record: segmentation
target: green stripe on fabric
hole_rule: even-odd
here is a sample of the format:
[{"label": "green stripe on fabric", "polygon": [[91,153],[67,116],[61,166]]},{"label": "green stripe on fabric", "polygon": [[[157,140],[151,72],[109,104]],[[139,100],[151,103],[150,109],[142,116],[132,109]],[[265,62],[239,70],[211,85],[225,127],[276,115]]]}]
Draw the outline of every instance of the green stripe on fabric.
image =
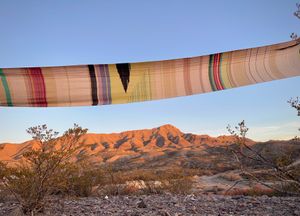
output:
[{"label": "green stripe on fabric", "polygon": [[0,70],[0,77],[2,81],[2,84],[4,88],[6,96],[7,106],[13,106],[11,96],[9,89],[8,83],[6,78],[1,68]]},{"label": "green stripe on fabric", "polygon": [[214,81],[213,72],[214,56],[215,55],[210,55],[209,62],[209,69],[208,71],[209,75],[209,79],[211,87],[213,91],[217,91],[217,89]]}]

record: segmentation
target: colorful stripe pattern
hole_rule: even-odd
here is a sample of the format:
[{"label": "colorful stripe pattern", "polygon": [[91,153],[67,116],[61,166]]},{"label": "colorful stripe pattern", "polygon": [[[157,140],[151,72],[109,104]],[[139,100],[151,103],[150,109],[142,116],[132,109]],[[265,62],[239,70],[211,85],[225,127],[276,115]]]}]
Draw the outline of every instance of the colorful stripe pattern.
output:
[{"label": "colorful stripe pattern", "polygon": [[300,76],[300,39],[289,42],[249,49],[221,53],[204,56],[171,60],[151,62],[91,65],[29,68],[0,68],[0,106],[27,106],[31,107],[64,106],[81,106],[115,104],[135,102],[175,97],[222,90],[232,88],[264,82],[296,76]]},{"label": "colorful stripe pattern", "polygon": [[46,91],[45,86],[43,75],[41,68],[28,68],[27,71],[28,76],[29,80],[27,81],[29,81],[28,86],[29,84],[31,91],[32,89],[31,96],[29,102],[32,106],[47,107]]},{"label": "colorful stripe pattern", "polygon": [[99,65],[99,69],[97,77],[98,77],[98,81],[99,89],[98,95],[101,97],[99,99],[100,105],[104,105],[111,104],[111,99],[110,82],[110,78],[108,69],[108,65]]},{"label": "colorful stripe pattern", "polygon": [[0,77],[2,81],[2,88],[3,86],[2,92],[3,96],[5,94],[6,101],[6,105],[9,106],[13,106],[12,104],[10,92],[8,85],[7,80],[4,73],[3,72],[1,68],[0,71]]}]

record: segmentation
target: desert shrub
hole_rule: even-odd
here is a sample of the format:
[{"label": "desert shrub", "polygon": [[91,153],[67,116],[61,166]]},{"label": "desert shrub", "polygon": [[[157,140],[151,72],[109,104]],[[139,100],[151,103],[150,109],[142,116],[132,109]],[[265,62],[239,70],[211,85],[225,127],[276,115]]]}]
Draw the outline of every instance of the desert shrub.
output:
[{"label": "desert shrub", "polygon": [[[247,140],[246,136],[248,129],[244,121],[242,121],[233,130],[229,125],[227,128],[231,135],[235,136],[236,140],[236,145],[227,149],[232,152],[236,162],[239,166],[242,173],[242,177],[246,180],[252,182],[257,182],[263,185],[271,190],[276,192],[276,194],[287,195],[300,195],[300,180],[298,172],[299,172],[299,168],[293,164],[299,158],[295,157],[292,157],[293,151],[285,148],[277,149],[281,153],[276,153],[265,152],[260,149],[255,148],[255,146],[248,145],[246,141]],[[300,106],[298,101],[294,102],[291,102],[293,107],[297,108],[298,112],[300,111]],[[253,172],[253,168],[255,168],[258,167],[262,172]],[[271,184],[266,184],[265,181],[266,179],[273,182]],[[234,185],[240,181],[239,179]],[[233,189],[232,186],[229,190]]]},{"label": "desert shrub", "polygon": [[52,129],[48,129],[46,125],[41,125],[43,126],[31,127],[26,131],[34,138],[36,146],[22,154],[22,163],[18,164],[17,166],[11,167],[3,163],[0,164],[0,182],[17,200],[21,204],[23,214],[34,214],[37,212],[42,212],[44,208],[46,196],[52,193],[61,184],[59,176],[63,174],[63,169],[68,164],[72,162],[75,155],[83,147],[80,139],[87,130],[82,128],[77,125],[65,132],[61,137],[57,137],[58,133],[53,131]]},{"label": "desert shrub", "polygon": [[87,162],[89,161],[83,161],[85,162],[69,163],[65,164],[62,168],[61,166],[56,176],[56,182],[55,189],[50,193],[55,194],[60,194],[66,196],[71,196],[86,197],[92,195],[94,191],[98,186],[102,184],[103,178],[103,174],[101,169],[94,167],[94,164]]},{"label": "desert shrub", "polygon": [[184,177],[186,178],[174,179],[173,179],[169,181],[169,186],[168,184],[167,189],[170,193],[177,194],[186,194],[190,193],[191,189],[192,189],[192,185],[193,183],[191,178],[189,177]]},{"label": "desert shrub", "polygon": [[[281,182],[277,184],[276,187],[276,188],[280,190],[275,190],[274,191],[274,196],[289,196],[289,193],[283,193],[286,192],[292,192],[296,195],[300,193],[300,191],[298,185],[293,182]],[[282,192],[283,191],[285,192]]]},{"label": "desert shrub", "polygon": [[14,199],[13,195],[10,192],[3,184],[0,184],[0,203],[3,202],[9,201],[13,201]]}]

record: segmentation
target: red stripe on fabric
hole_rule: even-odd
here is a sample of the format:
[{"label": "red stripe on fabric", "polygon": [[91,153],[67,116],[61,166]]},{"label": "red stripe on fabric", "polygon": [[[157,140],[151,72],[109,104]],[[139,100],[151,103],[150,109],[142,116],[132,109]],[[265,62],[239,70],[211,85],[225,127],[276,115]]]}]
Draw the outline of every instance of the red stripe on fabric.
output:
[{"label": "red stripe on fabric", "polygon": [[46,96],[46,89],[44,79],[41,68],[29,68],[29,73],[31,77],[32,84],[32,88],[34,100],[34,104],[33,105],[37,106],[46,107],[48,106]]},{"label": "red stripe on fabric", "polygon": [[223,89],[222,86],[220,78],[220,74],[219,76],[220,72],[219,68],[220,60],[220,54],[218,54],[216,67],[217,69],[216,73],[217,71],[217,76],[219,88],[219,90],[222,90]]},{"label": "red stripe on fabric", "polygon": [[221,73],[220,67],[221,59],[221,53],[219,53],[218,56],[217,66],[218,70],[218,75],[217,73],[218,77],[218,81],[220,86],[220,90],[223,90],[224,88],[222,84],[221,77],[220,73]]},{"label": "red stripe on fabric", "polygon": [[217,54],[214,55],[213,64],[213,72],[214,82],[216,86],[217,90],[219,90],[219,88],[216,75],[216,64]]},{"label": "red stripe on fabric", "polygon": [[218,90],[222,90],[223,89],[222,85],[220,81],[219,71],[220,55],[221,54],[215,54],[214,57],[214,59],[213,72],[216,86]]}]

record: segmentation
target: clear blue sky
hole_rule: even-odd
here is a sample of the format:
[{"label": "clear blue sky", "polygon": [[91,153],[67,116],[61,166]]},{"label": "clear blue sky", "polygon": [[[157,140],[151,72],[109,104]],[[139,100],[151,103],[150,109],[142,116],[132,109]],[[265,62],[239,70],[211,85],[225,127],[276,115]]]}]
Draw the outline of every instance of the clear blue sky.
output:
[{"label": "clear blue sky", "polygon": [[[289,34],[300,29],[300,20],[293,16],[297,0],[208,0],[204,1],[194,0],[183,1],[169,0],[159,0],[143,1],[137,0],[83,1],[73,0],[59,1],[52,0],[37,1],[29,0],[25,1],[1,0],[0,5],[0,67],[39,66],[146,61],[186,57],[265,45],[289,40]],[[202,133],[213,135],[226,134],[225,126],[245,119],[250,128],[249,136],[256,140],[279,139],[290,138],[297,134],[297,128],[300,124],[295,112],[286,102],[289,98],[300,95],[300,77],[218,92],[165,100],[122,105],[114,105],[94,107],[58,108],[0,108],[0,142],[21,142],[30,138],[24,130],[28,127],[44,123],[61,132],[76,123],[88,128],[90,132],[107,133],[133,129],[150,128],[168,123],[173,124],[185,132]]]}]

